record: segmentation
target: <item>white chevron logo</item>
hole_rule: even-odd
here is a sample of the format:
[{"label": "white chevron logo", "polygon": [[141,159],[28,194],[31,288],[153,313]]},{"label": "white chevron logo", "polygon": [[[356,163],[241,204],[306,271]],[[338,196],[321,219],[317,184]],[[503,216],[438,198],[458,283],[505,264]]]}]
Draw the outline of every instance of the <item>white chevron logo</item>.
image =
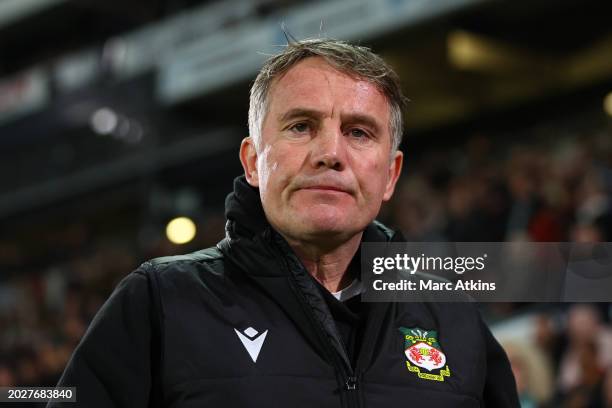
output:
[{"label": "white chevron logo", "polygon": [[265,330],[262,334],[250,326],[241,333],[236,329],[234,329],[237,335],[246,349],[253,361],[255,363],[257,359],[266,337],[268,330]]}]

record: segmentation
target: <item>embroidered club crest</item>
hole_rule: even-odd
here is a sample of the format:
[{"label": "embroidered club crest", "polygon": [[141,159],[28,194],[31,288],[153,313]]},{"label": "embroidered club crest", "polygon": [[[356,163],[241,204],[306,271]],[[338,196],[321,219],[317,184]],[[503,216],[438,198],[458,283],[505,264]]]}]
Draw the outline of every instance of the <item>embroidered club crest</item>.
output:
[{"label": "embroidered club crest", "polygon": [[437,332],[432,330],[428,331],[418,328],[408,328],[400,327],[399,330],[404,336],[405,341],[404,346],[404,353],[407,359],[406,363],[408,371],[416,373],[419,378],[436,381],[444,381],[444,377],[450,377],[450,370],[446,362],[446,356],[442,351],[437,339]]}]

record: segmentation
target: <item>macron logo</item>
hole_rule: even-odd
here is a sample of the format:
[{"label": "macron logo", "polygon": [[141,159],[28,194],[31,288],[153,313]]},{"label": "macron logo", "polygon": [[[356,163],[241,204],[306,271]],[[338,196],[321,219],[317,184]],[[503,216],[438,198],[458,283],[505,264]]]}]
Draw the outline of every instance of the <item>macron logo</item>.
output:
[{"label": "macron logo", "polygon": [[268,330],[265,330],[262,334],[250,326],[241,333],[236,329],[234,329],[238,337],[246,349],[253,361],[256,362],[261,349],[266,337]]}]

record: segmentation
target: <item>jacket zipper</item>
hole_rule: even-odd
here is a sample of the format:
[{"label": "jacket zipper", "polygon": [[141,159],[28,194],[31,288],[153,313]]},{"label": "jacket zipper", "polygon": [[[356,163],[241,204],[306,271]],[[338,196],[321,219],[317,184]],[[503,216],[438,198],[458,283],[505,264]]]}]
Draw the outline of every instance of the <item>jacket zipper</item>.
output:
[{"label": "jacket zipper", "polygon": [[[338,372],[342,373],[342,377],[344,382],[341,386],[346,397],[340,400],[346,402],[346,408],[360,408],[359,387],[359,378],[355,373],[346,355],[342,357],[329,341],[324,341],[326,347],[333,357],[333,364]],[[282,254],[281,248],[277,248],[278,252],[281,252],[280,256],[292,279],[294,286],[298,286],[288,261]],[[329,335],[313,313],[311,311],[309,314],[316,322],[315,326],[319,333],[323,335],[326,340]],[[295,287],[296,292],[300,293],[299,299],[301,303],[307,306],[306,310],[310,310],[310,306],[299,288]],[[347,350],[341,339],[339,339],[341,345]],[[306,273],[307,271],[302,271]]]},{"label": "jacket zipper", "polygon": [[348,377],[345,383],[345,388],[347,393],[347,397],[350,402],[349,405],[351,407],[360,407],[360,402],[359,393],[360,395],[358,377],[353,375]]},{"label": "jacket zipper", "polygon": [[[359,386],[359,380],[351,365],[344,362],[344,359],[332,345],[328,340],[324,342],[328,351],[332,357],[332,362],[337,372],[341,373],[343,383],[340,383],[344,396],[341,400],[345,408],[361,408],[359,395],[360,391]],[[315,326],[321,335],[322,334],[327,340],[328,334],[320,324],[315,324]],[[301,302],[306,304],[306,306],[310,307],[303,295],[299,297]],[[310,313],[310,315],[314,320],[318,320],[315,314]],[[345,347],[341,340],[340,338],[341,347]],[[299,288],[296,289],[299,293]]]}]

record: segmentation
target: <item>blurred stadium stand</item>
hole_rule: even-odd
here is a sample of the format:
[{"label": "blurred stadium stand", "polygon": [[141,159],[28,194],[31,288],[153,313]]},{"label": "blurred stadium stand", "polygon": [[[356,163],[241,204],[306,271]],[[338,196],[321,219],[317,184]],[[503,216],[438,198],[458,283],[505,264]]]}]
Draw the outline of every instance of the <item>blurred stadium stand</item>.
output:
[{"label": "blurred stadium stand", "polygon": [[[236,151],[246,132],[249,84],[262,61],[286,42],[281,25],[297,38],[328,36],[371,46],[396,68],[410,101],[403,150],[406,156],[404,174],[393,201],[384,207],[380,218],[414,240],[487,241],[612,241],[612,1],[585,0],[510,2],[488,0],[338,0],[326,1],[256,0],[201,1],[195,0],[4,0],[0,2],[0,385],[53,385],[90,320],[119,280],[149,257],[189,252],[216,243],[223,235],[223,201],[240,169]],[[552,304],[489,304],[482,307],[512,359],[524,407],[612,407],[612,351],[609,303],[588,305]],[[184,244],[170,243],[165,230],[169,219],[188,215],[198,228],[194,240]]]}]

